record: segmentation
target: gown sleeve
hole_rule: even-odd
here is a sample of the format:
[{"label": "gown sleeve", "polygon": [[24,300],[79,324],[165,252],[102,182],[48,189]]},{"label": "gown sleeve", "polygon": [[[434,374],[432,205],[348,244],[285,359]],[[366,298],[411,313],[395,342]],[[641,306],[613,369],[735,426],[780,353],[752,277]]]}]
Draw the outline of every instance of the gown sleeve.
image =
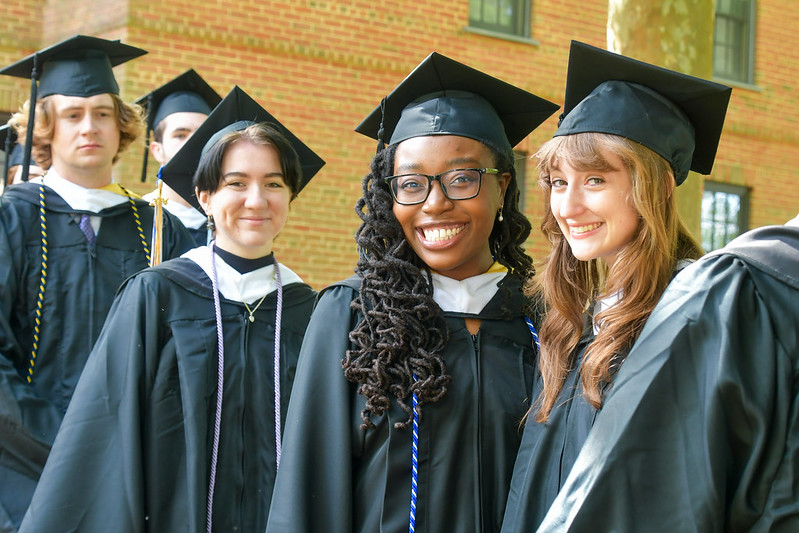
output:
[{"label": "gown sleeve", "polygon": [[164,305],[147,276],[140,275],[131,279],[121,290],[111,309],[102,331],[84,369],[21,527],[20,532],[61,531],[105,532],[111,524],[115,532],[139,532],[146,530],[146,521],[143,490],[142,441],[142,405],[148,393],[146,376],[154,371],[148,363],[148,354],[157,354],[159,347],[159,325]]},{"label": "gown sleeve", "polygon": [[349,333],[356,319],[349,305],[355,295],[352,288],[338,286],[323,292],[311,317],[301,349],[283,437],[282,454],[270,510],[267,532],[282,533],[324,532],[328,533],[351,532],[353,526],[352,505],[353,437],[351,433],[352,391],[351,385],[344,377],[341,363],[350,344]]},{"label": "gown sleeve", "polygon": [[0,255],[4,258],[0,263],[0,463],[35,480],[40,474],[56,432],[50,428],[57,428],[62,414],[58,407],[35,393],[34,389],[24,380],[17,368],[15,361],[28,361],[30,347],[21,345],[14,329],[15,302],[25,287],[20,278],[25,260],[25,243],[23,227],[27,223],[12,203],[0,203]]},{"label": "gown sleeve", "polygon": [[542,532],[645,531],[700,531],[704,532],[799,531],[799,486],[795,480],[799,467],[799,399],[797,392],[799,293],[796,272],[798,262],[793,264],[793,285],[730,254],[705,258],[684,271],[671,283],[617,376],[573,470],[538,531]]}]

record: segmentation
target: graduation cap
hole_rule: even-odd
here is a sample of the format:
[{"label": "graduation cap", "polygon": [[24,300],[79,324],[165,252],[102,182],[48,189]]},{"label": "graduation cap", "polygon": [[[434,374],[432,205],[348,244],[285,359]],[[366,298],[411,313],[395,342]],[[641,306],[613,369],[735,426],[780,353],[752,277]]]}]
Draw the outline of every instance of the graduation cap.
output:
[{"label": "graduation cap", "polygon": [[286,138],[297,153],[301,164],[302,174],[298,192],[303,189],[311,179],[322,167],[325,163],[320,157],[241,89],[237,85],[212,111],[208,117],[172,158],[160,171],[161,179],[193,206],[202,212],[194,191],[193,178],[202,157],[224,135],[233,131],[240,131],[253,124],[263,122],[271,123]]},{"label": "graduation cap", "polygon": [[[89,36],[77,35],[35,53],[0,70],[0,74],[31,79],[30,108],[24,158],[30,156],[36,99],[56,94],[68,96],[87,97],[106,93],[119,94],[119,88],[112,71],[112,67],[148,53],[146,51],[120,42]],[[27,180],[27,170],[23,170],[23,180]]]},{"label": "graduation cap", "polygon": [[[8,172],[11,167],[22,165],[23,160],[23,148],[16,141],[17,136],[14,129],[7,124],[0,127],[0,150],[5,151],[3,179],[5,184],[7,180]],[[36,163],[30,158],[30,165],[36,165]]]},{"label": "graduation cap", "polygon": [[572,40],[568,69],[564,108],[555,137],[586,132],[608,133],[628,138],[651,149],[669,162],[674,172],[677,186],[683,183],[690,170],[703,174],[711,173],[731,92],[730,87],[649,64]]},{"label": "graduation cap", "polygon": [[[146,51],[120,42],[89,36],[77,35],[39,51],[19,61],[0,70],[0,74],[24,78],[39,79],[37,94],[41,98],[54,94],[70,96],[87,97],[106,93],[119,94],[119,88],[113,74],[112,67],[148,53]],[[37,95],[32,95],[31,102],[35,102]]]},{"label": "graduation cap", "polygon": [[478,140],[503,153],[510,153],[512,148],[558,109],[558,105],[433,51],[356,127],[355,131],[378,140],[380,149],[388,138],[388,144],[394,144],[413,137],[433,135],[456,135]]},{"label": "graduation cap", "polygon": [[147,145],[152,130],[156,129],[160,122],[169,115],[180,112],[194,112],[208,115],[214,107],[220,103],[222,98],[194,69],[190,69],[158,88],[140,98],[134,102],[147,109],[147,129],[144,137],[145,143],[144,158],[141,181],[145,183],[146,177],[149,149]]}]

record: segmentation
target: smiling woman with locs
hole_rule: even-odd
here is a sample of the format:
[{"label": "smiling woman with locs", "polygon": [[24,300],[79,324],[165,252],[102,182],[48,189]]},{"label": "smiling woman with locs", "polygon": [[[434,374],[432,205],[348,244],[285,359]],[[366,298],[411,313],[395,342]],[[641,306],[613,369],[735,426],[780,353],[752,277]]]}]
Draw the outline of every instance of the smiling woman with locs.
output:
[{"label": "smiling woman with locs", "polygon": [[278,476],[267,532],[366,532],[402,530],[468,532],[496,531],[502,516],[513,462],[519,442],[518,422],[527,408],[535,357],[534,339],[525,321],[526,305],[520,288],[524,277],[532,274],[532,260],[521,249],[531,226],[520,210],[512,147],[558,108],[552,103],[435,53],[420,64],[356,130],[379,140],[379,146],[355,210],[363,221],[356,236],[361,256],[354,276],[322,292],[303,345],[284,437],[284,456]]}]

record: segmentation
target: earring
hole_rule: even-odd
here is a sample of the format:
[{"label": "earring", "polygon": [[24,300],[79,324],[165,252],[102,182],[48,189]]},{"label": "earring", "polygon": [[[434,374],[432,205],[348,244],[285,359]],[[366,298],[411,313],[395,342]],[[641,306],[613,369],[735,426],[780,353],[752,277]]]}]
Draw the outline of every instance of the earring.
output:
[{"label": "earring", "polygon": [[498,220],[499,222],[503,222],[504,219],[502,211],[503,211],[503,207],[501,206],[500,206],[498,212]]},{"label": "earring", "polygon": [[212,215],[208,215],[207,218],[207,228],[209,232],[213,233],[215,230],[215,225],[214,220]]}]

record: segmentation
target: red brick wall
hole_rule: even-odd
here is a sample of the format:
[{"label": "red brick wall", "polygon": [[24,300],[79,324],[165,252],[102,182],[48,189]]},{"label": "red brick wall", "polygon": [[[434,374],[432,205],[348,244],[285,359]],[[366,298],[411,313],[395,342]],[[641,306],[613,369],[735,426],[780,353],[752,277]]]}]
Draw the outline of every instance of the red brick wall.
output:
[{"label": "red brick wall", "polygon": [[751,188],[750,226],[755,227],[784,222],[799,213],[799,188],[796,181],[799,176],[799,52],[799,40],[794,30],[799,22],[799,4],[791,0],[758,1],[754,87],[734,87],[731,102],[712,179]]},{"label": "red brick wall", "polygon": [[[237,83],[327,160],[327,165],[294,203],[288,225],[276,243],[276,255],[316,288],[351,274],[357,255],[352,237],[360,222],[352,210],[377,143],[352,131],[360,121],[422,58],[435,50],[554,101],[562,102],[569,42],[572,38],[605,47],[607,4],[604,0],[533,0],[532,35],[539,45],[488,37],[463,30],[468,24],[468,0],[371,2],[315,0],[223,2],[219,0],[170,1],[130,0],[79,2],[72,0],[50,3],[42,15],[36,1],[6,0],[0,10],[5,21],[10,13],[36,13],[18,36],[0,28],[0,62],[7,63],[77,32],[118,39],[149,50],[149,54],[116,70],[125,99],[132,100],[189,68],[195,68],[223,96]],[[796,83],[799,60],[799,40],[791,30],[799,23],[799,5],[793,0],[763,0],[758,2],[756,88],[736,88],[712,179],[751,186],[751,225],[781,223],[799,212],[799,193],[794,185],[799,167],[796,126],[799,122]],[[542,208],[531,162],[527,166],[527,211],[536,229],[527,249],[536,260],[542,259],[547,248],[536,231]],[[138,184],[142,143],[124,158],[116,171],[126,185],[144,193],[153,183]],[[27,94],[27,84],[0,78],[0,110],[17,105]],[[529,155],[553,133],[557,123],[554,116],[517,147]],[[40,19],[49,32],[42,40]]]},{"label": "red brick wall", "polygon": [[[40,44],[40,37],[42,29],[41,15],[42,9],[42,2],[35,0],[13,0],[0,2],[0,58],[0,65],[5,66],[12,63],[37,49]],[[21,103],[21,95],[29,94],[30,82],[0,75],[0,112],[16,111]]]}]

